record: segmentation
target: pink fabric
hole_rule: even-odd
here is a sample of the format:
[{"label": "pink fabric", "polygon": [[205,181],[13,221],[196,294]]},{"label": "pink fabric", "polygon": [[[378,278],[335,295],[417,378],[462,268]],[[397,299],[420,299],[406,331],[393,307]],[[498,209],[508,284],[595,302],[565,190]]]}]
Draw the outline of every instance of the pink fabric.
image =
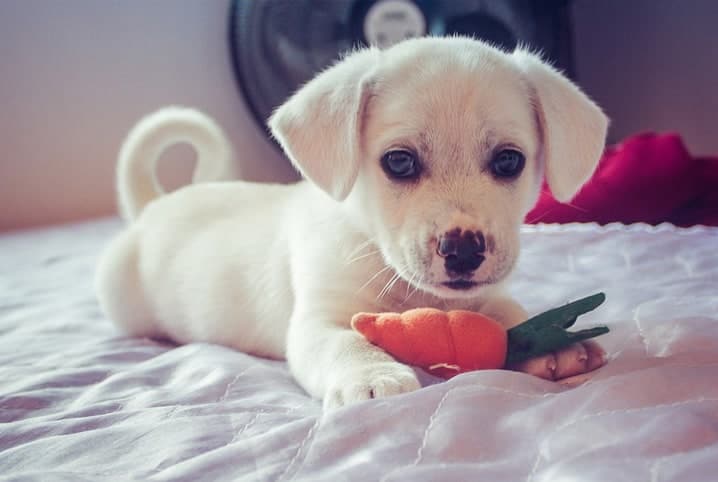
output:
[{"label": "pink fabric", "polygon": [[115,220],[0,235],[0,482],[155,481],[399,482],[445,481],[598,482],[614,481],[715,482],[718,468],[718,306],[716,295],[718,228],[632,225],[539,225],[522,227],[522,253],[511,283],[512,294],[533,314],[600,290],[606,292],[607,302],[578,320],[577,328],[606,323],[612,331],[599,339],[611,359],[604,368],[574,380],[572,388],[514,372],[490,370],[461,374],[446,382],[425,378],[426,387],[411,394],[364,402],[328,414],[295,383],[285,363],[261,359],[220,346],[200,343],[177,346],[123,336],[100,312],[92,290],[92,274],[100,251],[123,226]]},{"label": "pink fabric", "polygon": [[570,203],[562,204],[554,199],[546,185],[535,207],[526,217],[527,223],[539,223],[595,222],[602,224],[617,222],[628,224],[638,222],[653,224],[669,222],[679,226],[687,226],[697,224],[718,226],[718,157],[695,158],[689,153],[678,135],[646,133],[632,137],[620,144],[607,149],[593,177]]}]

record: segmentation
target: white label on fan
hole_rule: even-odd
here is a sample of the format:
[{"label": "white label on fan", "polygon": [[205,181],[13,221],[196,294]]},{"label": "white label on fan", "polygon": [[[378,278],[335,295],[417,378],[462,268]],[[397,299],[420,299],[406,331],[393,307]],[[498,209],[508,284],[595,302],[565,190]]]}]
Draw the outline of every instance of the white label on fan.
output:
[{"label": "white label on fan", "polygon": [[388,47],[404,39],[422,36],[426,33],[426,21],[420,9],[411,0],[379,0],[371,6],[366,15],[363,24],[365,37],[368,42],[381,48]]}]

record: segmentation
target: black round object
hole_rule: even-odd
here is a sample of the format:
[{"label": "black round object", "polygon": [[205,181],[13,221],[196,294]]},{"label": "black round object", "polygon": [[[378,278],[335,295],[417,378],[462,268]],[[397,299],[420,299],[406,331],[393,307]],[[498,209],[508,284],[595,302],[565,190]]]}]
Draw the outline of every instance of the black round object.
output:
[{"label": "black round object", "polygon": [[266,121],[273,111],[300,86],[352,48],[370,43],[387,44],[408,36],[462,34],[482,39],[511,51],[519,44],[528,45],[541,51],[571,77],[572,71],[568,9],[569,0],[493,0],[486,2],[466,0],[232,0],[229,37],[232,59],[239,88],[258,124],[265,130]]}]

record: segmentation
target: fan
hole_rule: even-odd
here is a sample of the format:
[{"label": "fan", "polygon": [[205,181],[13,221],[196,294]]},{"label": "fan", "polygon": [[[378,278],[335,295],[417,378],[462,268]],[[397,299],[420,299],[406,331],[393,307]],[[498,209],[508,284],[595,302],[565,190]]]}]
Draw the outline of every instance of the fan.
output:
[{"label": "fan", "polygon": [[264,129],[270,113],[301,85],[332,63],[343,53],[355,47],[370,44],[386,47],[406,37],[459,34],[473,36],[510,50],[520,43],[540,50],[568,75],[572,76],[568,6],[569,0],[453,0],[449,1],[435,0],[233,0],[230,18],[230,46],[238,86],[257,123]]}]

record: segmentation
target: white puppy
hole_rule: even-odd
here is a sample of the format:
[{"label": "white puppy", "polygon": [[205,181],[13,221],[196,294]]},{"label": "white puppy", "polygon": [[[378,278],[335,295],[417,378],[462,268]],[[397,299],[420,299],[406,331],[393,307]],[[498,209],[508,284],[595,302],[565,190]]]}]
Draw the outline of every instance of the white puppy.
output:
[{"label": "white puppy", "polygon": [[[401,311],[420,306],[481,311],[511,327],[526,318],[524,310],[504,293],[502,283],[513,268],[519,251],[519,226],[536,199],[544,173],[556,198],[568,201],[593,172],[604,145],[608,119],[573,83],[523,49],[509,55],[478,41],[462,38],[425,38],[406,41],[384,51],[372,48],[354,52],[307,84],[277,110],[270,121],[272,131],[295,166],[308,181],[289,186],[228,182],[200,182],[163,196],[154,176],[155,162],[165,147],[180,141],[190,142],[198,151],[197,181],[232,178],[231,150],[221,130],[202,114],[188,109],[167,108],[144,119],[131,132],[122,149],[118,167],[118,190],[122,212],[134,223],[109,246],[98,268],[97,287],[102,307],[113,320],[134,335],[168,337],[178,342],[204,341],[224,344],[255,355],[286,359],[299,384],[329,407],[418,389],[416,373],[367,342],[348,327],[353,314],[362,311]],[[590,370],[603,364],[603,351],[590,341],[529,362],[517,368],[546,378],[556,379]]]}]

